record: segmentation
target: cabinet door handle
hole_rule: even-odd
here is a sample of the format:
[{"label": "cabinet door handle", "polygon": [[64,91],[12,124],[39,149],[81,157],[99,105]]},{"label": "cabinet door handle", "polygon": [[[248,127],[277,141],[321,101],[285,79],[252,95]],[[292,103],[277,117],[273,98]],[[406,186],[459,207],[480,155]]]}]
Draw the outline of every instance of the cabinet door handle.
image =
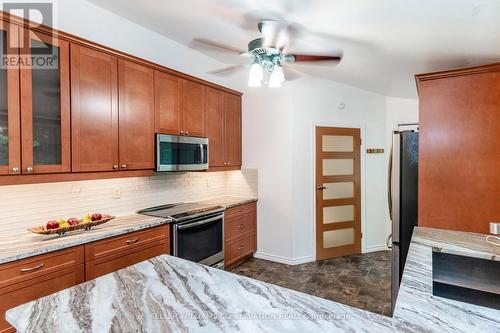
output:
[{"label": "cabinet door handle", "polygon": [[184,131],[180,131],[180,134],[184,134]]},{"label": "cabinet door handle", "polygon": [[116,170],[120,167],[117,165],[113,165],[113,169]]},{"label": "cabinet door handle", "polygon": [[238,229],[242,229],[245,227],[242,225],[238,225],[237,227]]},{"label": "cabinet door handle", "polygon": [[32,169],[34,168],[30,166],[26,168],[26,172],[28,173],[32,173],[34,170]]},{"label": "cabinet door handle", "polygon": [[188,135],[190,133],[187,131],[186,130],[185,135]]},{"label": "cabinet door handle", "polygon": [[240,246],[239,245],[238,250],[242,250],[246,247],[244,246]]},{"label": "cabinet door handle", "polygon": [[127,165],[126,164],[122,164],[121,167],[122,169],[126,169],[127,167]]},{"label": "cabinet door handle", "polygon": [[323,185],[319,185],[318,187],[317,185],[317,190],[321,190],[321,191],[326,189],[327,187]]},{"label": "cabinet door handle", "polygon": [[23,272],[27,272],[36,270],[42,268],[44,265],[44,263],[40,263],[39,265],[33,267],[25,268],[21,268],[20,271]]},{"label": "cabinet door handle", "polygon": [[13,173],[19,173],[20,169],[17,167],[13,167],[12,170]]},{"label": "cabinet door handle", "polygon": [[139,241],[140,239],[138,236],[137,238],[128,240],[127,239],[126,244],[130,245],[135,243]]}]

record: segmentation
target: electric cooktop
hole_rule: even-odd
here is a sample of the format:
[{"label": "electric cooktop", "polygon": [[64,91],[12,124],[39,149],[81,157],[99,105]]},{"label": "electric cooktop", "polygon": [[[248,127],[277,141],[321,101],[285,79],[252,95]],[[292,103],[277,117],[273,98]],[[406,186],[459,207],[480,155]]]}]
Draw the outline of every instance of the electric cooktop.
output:
[{"label": "electric cooktop", "polygon": [[216,205],[210,205],[201,203],[191,202],[184,202],[180,203],[169,204],[158,206],[148,208],[137,211],[138,214],[164,218],[170,218],[177,222],[196,217],[213,213],[222,212],[224,209],[224,207]]}]

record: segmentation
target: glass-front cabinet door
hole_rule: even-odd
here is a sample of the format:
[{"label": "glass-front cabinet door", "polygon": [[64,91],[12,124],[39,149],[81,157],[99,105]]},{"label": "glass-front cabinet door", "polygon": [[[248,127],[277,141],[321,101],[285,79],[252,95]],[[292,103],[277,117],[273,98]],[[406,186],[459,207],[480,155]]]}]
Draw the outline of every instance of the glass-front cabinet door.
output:
[{"label": "glass-front cabinet door", "polygon": [[23,60],[20,70],[21,96],[21,127],[22,149],[22,174],[71,172],[70,145],[70,102],[69,79],[69,43],[50,36],[28,30],[20,30],[22,43],[20,50],[20,59]]},{"label": "glass-front cabinet door", "polygon": [[17,46],[18,40],[18,28],[3,21],[0,21],[0,48],[2,60],[0,63],[0,175],[19,174],[21,170],[20,121],[19,82],[18,50]]}]

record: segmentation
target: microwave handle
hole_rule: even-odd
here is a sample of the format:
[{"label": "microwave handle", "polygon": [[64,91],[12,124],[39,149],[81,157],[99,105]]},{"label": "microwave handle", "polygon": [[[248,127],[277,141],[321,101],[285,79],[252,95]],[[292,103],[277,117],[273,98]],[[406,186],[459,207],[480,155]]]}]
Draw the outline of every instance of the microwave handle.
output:
[{"label": "microwave handle", "polygon": [[203,164],[204,158],[204,149],[203,144],[199,144],[200,152],[200,163]]}]

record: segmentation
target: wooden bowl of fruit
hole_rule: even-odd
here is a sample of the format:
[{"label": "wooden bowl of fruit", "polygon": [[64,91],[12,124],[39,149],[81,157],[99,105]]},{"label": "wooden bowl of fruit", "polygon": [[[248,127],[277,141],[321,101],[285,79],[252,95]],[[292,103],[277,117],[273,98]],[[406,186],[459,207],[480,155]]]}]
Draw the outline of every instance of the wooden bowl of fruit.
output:
[{"label": "wooden bowl of fruit", "polygon": [[93,227],[107,222],[113,219],[115,217],[110,215],[104,215],[99,213],[95,213],[91,215],[87,215],[82,219],[70,218],[66,220],[62,219],[58,221],[53,220],[48,222],[45,226],[40,226],[29,228],[28,231],[38,234],[48,235],[55,234],[63,235],[67,232],[84,229],[85,230],[89,230]]}]

